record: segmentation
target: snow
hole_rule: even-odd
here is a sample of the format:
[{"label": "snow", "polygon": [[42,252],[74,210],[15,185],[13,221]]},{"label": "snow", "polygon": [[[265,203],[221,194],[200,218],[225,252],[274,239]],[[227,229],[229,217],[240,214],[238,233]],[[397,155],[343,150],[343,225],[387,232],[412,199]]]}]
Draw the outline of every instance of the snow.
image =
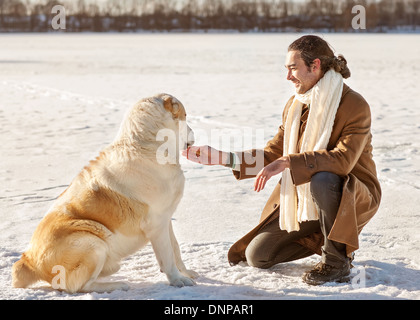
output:
[{"label": "snow", "polygon": [[318,256],[275,266],[267,270],[252,268],[243,263],[232,267],[227,262],[227,252],[230,246],[258,223],[260,212],[279,177],[273,178],[262,193],[253,192],[253,180],[236,182],[230,170],[222,167],[206,167],[182,160],[186,181],[184,197],[173,218],[174,227],[186,266],[201,274],[195,287],[174,288],[169,286],[164,274],[160,272],[150,245],[124,260],[120,271],[109,279],[129,282],[131,290],[101,294],[95,293],[70,295],[52,290],[48,284],[40,282],[31,289],[16,289],[11,286],[11,267],[25,249],[35,228],[56,197],[63,191],[80,169],[114,138],[125,111],[139,99],[161,92],[171,93],[183,102],[187,110],[190,125],[195,131],[198,145],[207,143],[231,151],[261,146],[277,132],[285,102],[293,93],[293,88],[286,80],[284,64],[287,47],[300,34],[1,34],[0,39],[0,214],[0,299],[177,299],[181,300],[210,299],[272,300],[281,299],[420,299],[420,240],[418,207],[420,195],[420,119],[418,79],[420,75],[420,35],[331,34],[323,35],[337,51],[347,58],[353,76],[345,82],[365,97],[372,107],[374,156],[383,190],[383,199],[379,212],[360,234],[360,248],[356,253],[352,282],[348,284],[331,283],[313,288],[302,282],[301,275],[319,261]]}]

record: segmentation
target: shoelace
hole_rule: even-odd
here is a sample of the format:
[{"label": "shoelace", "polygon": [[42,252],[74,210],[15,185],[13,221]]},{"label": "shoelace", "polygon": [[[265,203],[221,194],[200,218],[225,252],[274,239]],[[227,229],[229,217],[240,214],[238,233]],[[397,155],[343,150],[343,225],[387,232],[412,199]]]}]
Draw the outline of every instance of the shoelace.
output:
[{"label": "shoelace", "polygon": [[328,275],[330,272],[334,267],[323,263],[322,264],[321,266],[317,268],[317,272],[323,275]]}]

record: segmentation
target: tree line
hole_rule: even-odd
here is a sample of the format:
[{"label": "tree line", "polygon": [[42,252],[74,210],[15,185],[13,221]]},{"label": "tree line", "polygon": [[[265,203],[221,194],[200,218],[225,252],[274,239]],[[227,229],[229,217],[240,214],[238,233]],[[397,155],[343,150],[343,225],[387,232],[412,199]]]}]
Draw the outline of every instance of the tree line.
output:
[{"label": "tree line", "polygon": [[65,8],[66,32],[99,32],[178,31],[238,30],[242,32],[255,31],[267,32],[274,31],[296,31],[307,29],[340,32],[353,31],[352,22],[355,16],[351,9],[356,5],[365,7],[366,32],[381,32],[403,27],[407,30],[420,30],[420,0],[304,0],[300,1],[282,0],[129,0],[66,0],[61,1],[51,0],[42,1],[32,0],[0,0],[0,32],[52,32],[51,22],[55,14],[50,12],[54,6],[61,5]]}]

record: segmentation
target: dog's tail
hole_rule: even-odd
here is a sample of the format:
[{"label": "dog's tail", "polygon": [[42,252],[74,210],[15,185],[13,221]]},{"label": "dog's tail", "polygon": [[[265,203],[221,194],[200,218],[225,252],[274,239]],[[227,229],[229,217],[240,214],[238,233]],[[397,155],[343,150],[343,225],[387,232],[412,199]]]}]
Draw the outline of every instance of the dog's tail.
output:
[{"label": "dog's tail", "polygon": [[30,265],[26,256],[23,254],[21,259],[14,264],[12,268],[12,285],[16,288],[25,288],[29,286],[39,280],[39,278]]}]

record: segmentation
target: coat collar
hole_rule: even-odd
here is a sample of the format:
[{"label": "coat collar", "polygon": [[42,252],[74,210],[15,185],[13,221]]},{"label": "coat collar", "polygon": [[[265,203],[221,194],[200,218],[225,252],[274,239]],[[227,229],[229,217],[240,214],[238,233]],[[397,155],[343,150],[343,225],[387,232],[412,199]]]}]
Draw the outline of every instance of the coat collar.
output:
[{"label": "coat collar", "polygon": [[343,90],[341,99],[351,90],[349,86],[345,84],[343,84]]}]

